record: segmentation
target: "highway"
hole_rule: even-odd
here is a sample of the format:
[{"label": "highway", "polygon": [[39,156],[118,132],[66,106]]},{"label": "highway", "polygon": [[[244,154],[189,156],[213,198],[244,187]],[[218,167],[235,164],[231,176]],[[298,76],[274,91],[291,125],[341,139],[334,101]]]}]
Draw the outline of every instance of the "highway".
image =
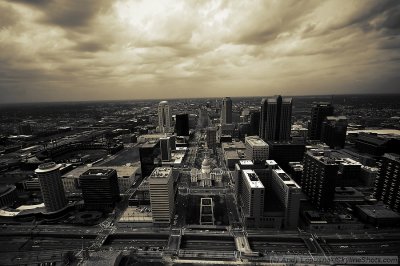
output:
[{"label": "highway", "polygon": [[236,250],[235,243],[232,238],[232,240],[231,241],[227,240],[212,240],[214,241],[206,240],[199,240],[184,239],[181,243],[181,249],[188,250],[211,250],[228,251],[232,251]]}]

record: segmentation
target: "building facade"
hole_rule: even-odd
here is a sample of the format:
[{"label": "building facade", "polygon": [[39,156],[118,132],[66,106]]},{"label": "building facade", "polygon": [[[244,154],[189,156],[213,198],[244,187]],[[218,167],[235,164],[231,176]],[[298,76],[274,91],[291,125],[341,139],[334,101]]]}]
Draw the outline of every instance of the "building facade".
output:
[{"label": "building facade", "polygon": [[347,125],[348,125],[347,118],[344,116],[328,116],[322,124],[321,135],[321,141],[327,144],[330,148],[334,149],[335,148],[344,148],[346,139]]},{"label": "building facade", "polygon": [[43,199],[47,212],[54,212],[59,210],[65,207],[68,203],[66,199],[60,171],[61,165],[53,162],[50,162],[39,165],[35,172],[39,180],[40,187]]},{"label": "building facade", "polygon": [[166,225],[171,223],[173,217],[174,209],[174,194],[172,168],[168,167],[156,167],[153,171],[149,177],[149,181],[150,199],[152,212],[153,222],[155,224]]},{"label": "building facade", "polygon": [[255,160],[264,161],[268,159],[269,155],[269,147],[267,143],[257,136],[250,136],[245,138],[246,154],[247,159],[251,160]]},{"label": "building facade", "polygon": [[167,101],[161,101],[158,106],[158,131],[164,133],[169,132],[171,128],[171,118],[170,107]]},{"label": "building facade", "polygon": [[311,116],[308,131],[308,138],[311,140],[320,140],[321,138],[322,124],[326,118],[328,116],[332,116],[334,111],[334,107],[329,103],[317,103],[312,106],[311,112]]},{"label": "building facade", "polygon": [[83,173],[79,178],[79,182],[82,190],[82,194],[84,201],[85,207],[90,210],[112,211],[115,206],[116,202],[120,200],[120,193],[118,183],[117,173],[115,169],[106,168],[102,169],[91,169]]},{"label": "building facade", "polygon": [[260,122],[259,136],[266,141],[272,140],[281,141],[285,141],[290,139],[291,125],[292,103],[292,98],[283,98],[279,96],[263,99],[261,103]]},{"label": "building facade", "polygon": [[225,97],[222,102],[221,119],[221,124],[231,124],[232,122],[232,101],[230,97]]}]

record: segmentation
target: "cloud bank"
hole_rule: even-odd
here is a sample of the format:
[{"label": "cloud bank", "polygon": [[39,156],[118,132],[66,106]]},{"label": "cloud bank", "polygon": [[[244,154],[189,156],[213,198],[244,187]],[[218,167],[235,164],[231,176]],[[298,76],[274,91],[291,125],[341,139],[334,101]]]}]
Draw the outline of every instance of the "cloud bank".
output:
[{"label": "cloud bank", "polygon": [[400,81],[400,2],[394,1],[356,0],[300,1],[254,0],[250,1],[156,0],[119,1],[101,0],[14,0],[0,3],[0,102],[60,101],[81,100],[167,98],[242,96],[264,96],[276,94],[293,95],[347,93],[386,93],[397,92]]}]

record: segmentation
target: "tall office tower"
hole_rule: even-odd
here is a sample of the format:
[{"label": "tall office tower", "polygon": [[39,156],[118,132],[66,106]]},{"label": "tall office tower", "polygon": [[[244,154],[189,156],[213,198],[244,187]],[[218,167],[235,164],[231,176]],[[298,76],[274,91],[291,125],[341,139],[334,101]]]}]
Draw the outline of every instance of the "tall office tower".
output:
[{"label": "tall office tower", "polygon": [[41,191],[43,199],[47,212],[54,212],[63,208],[67,205],[67,201],[65,195],[63,184],[61,178],[60,169],[61,165],[53,162],[50,162],[39,165],[35,172],[38,177]]},{"label": "tall office tower", "polygon": [[208,128],[207,129],[206,137],[207,147],[209,149],[214,150],[216,147],[217,131],[215,127],[210,127]]},{"label": "tall office tower", "polygon": [[158,126],[159,132],[165,133],[170,131],[171,125],[171,118],[170,109],[169,105],[167,101],[161,101],[158,106],[158,118],[159,122]]},{"label": "tall office tower", "polygon": [[252,170],[244,169],[246,170],[242,170],[242,177],[243,182],[241,194],[241,199],[244,216],[249,220],[254,220],[258,221],[263,216],[264,208],[264,201],[265,189],[262,183],[259,179],[256,173]]},{"label": "tall office tower", "polygon": [[246,155],[247,159],[252,160],[264,161],[268,159],[269,153],[269,148],[267,143],[263,141],[260,137],[256,136],[250,136],[245,138]]},{"label": "tall office tower", "polygon": [[306,152],[304,157],[303,174],[301,182],[301,187],[303,191],[309,198],[312,204],[317,208],[321,210],[326,210],[331,208],[333,203],[337,176],[339,168],[339,164],[334,159],[324,156],[331,151],[316,150],[310,150]]},{"label": "tall office tower", "polygon": [[83,173],[79,178],[79,182],[82,189],[82,194],[84,201],[85,207],[90,210],[99,210],[112,211],[115,206],[115,204],[120,198],[120,192],[119,190],[117,173],[115,169],[106,168],[104,169],[91,169]]},{"label": "tall office tower", "polygon": [[376,177],[374,189],[374,197],[377,199],[382,201],[395,211],[400,212],[400,155],[392,153],[387,153],[379,160],[378,165],[379,169]]},{"label": "tall office tower", "polygon": [[172,168],[168,167],[156,167],[149,177],[149,183],[150,199],[153,219],[153,223],[158,224],[169,224],[172,220],[173,215],[174,211],[174,194],[173,183]]},{"label": "tall office tower", "polygon": [[177,114],[176,116],[175,131],[178,136],[189,136],[189,115],[187,114]]},{"label": "tall office tower", "polygon": [[208,126],[209,124],[209,117],[208,110],[206,108],[202,107],[199,110],[198,126],[201,128],[204,128]]},{"label": "tall office tower", "polygon": [[170,161],[171,159],[171,150],[170,141],[170,137],[162,137],[161,139],[160,137],[160,142],[161,160],[164,161]]},{"label": "tall office tower", "polygon": [[260,127],[259,136],[266,141],[271,140],[282,141],[286,141],[290,139],[291,125],[292,103],[292,98],[283,98],[280,96],[276,96],[268,99],[263,99],[261,103],[260,122]]},{"label": "tall office tower", "polygon": [[260,119],[260,113],[259,111],[255,111],[250,113],[250,135],[259,135]]},{"label": "tall office tower", "polygon": [[283,207],[284,205],[284,228],[297,228],[298,224],[300,205],[300,201],[302,194],[301,189],[297,183],[286,174],[283,170],[278,168],[279,169],[273,169],[271,174],[272,180],[272,187],[279,199]]},{"label": "tall office tower", "polygon": [[231,124],[232,122],[232,101],[230,97],[225,97],[222,102],[221,119],[221,124]]},{"label": "tall office tower", "polygon": [[324,120],[325,120],[327,116],[331,116],[333,115],[334,107],[329,103],[317,103],[312,106],[311,113],[311,117],[308,130],[308,138],[311,140],[320,140],[321,138],[322,124]]},{"label": "tall office tower", "polygon": [[169,135],[170,149],[172,150],[176,150],[176,137],[175,135],[171,135],[170,137]]},{"label": "tall office tower", "polygon": [[139,153],[141,166],[142,176],[145,177],[151,174],[154,169],[156,165],[155,161],[158,157],[160,154],[160,150],[159,141],[148,141],[140,146],[139,149]]},{"label": "tall office tower", "polygon": [[348,126],[347,118],[344,116],[328,116],[322,124],[321,135],[321,141],[325,143],[331,148],[344,148],[346,138],[347,124]]}]

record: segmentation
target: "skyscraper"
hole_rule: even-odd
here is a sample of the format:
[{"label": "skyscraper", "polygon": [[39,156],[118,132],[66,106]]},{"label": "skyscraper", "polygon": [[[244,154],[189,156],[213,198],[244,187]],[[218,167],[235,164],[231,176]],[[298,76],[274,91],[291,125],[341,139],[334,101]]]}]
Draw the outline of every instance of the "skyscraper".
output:
[{"label": "skyscraper", "polygon": [[264,209],[264,200],[265,190],[264,186],[256,174],[253,170],[249,170],[245,169],[247,170],[242,170],[242,175],[243,184],[241,193],[240,198],[241,196],[242,207],[243,213],[247,220],[254,221],[254,222],[260,220],[261,217],[263,217]]},{"label": "skyscraper", "polygon": [[222,102],[221,119],[221,124],[231,124],[232,122],[232,100],[229,98],[231,97],[225,97]]},{"label": "skyscraper", "polygon": [[347,127],[348,123],[347,122],[347,118],[344,116],[328,116],[322,124],[321,135],[321,141],[327,144],[332,149],[337,147],[342,148],[343,148],[345,144]]},{"label": "skyscraper", "polygon": [[290,139],[291,124],[292,102],[292,98],[283,98],[280,96],[275,96],[267,99],[263,99],[261,103],[260,124],[259,136],[266,141],[270,140],[283,141]]},{"label": "skyscraper", "polygon": [[377,199],[382,201],[395,211],[400,212],[400,155],[392,153],[387,153],[379,160],[378,164],[379,170],[375,181],[374,192],[374,197]]},{"label": "skyscraper", "polygon": [[303,173],[301,181],[301,187],[303,191],[309,198],[312,204],[317,208],[321,210],[326,210],[332,207],[334,197],[337,175],[339,168],[339,164],[333,159],[325,155],[325,153],[330,151],[319,150],[315,149],[316,150],[310,150],[305,153],[304,160]]},{"label": "skyscraper", "polygon": [[158,106],[158,122],[159,120],[158,128],[159,132],[165,133],[170,131],[171,125],[171,118],[170,109],[169,105],[167,101],[161,101]]},{"label": "skyscraper", "polygon": [[260,119],[260,112],[258,111],[254,111],[250,113],[250,135],[259,135]]},{"label": "skyscraper", "polygon": [[155,140],[157,141],[149,141],[143,144],[139,147],[139,153],[141,166],[142,176],[145,177],[151,174],[154,169],[156,165],[155,161],[158,157],[160,155],[160,151],[159,140]]},{"label": "skyscraper", "polygon": [[217,132],[216,128],[212,127],[208,127],[210,128],[207,128],[206,138],[207,148],[213,150],[216,148],[216,144]]},{"label": "skyscraper", "polygon": [[116,202],[119,200],[120,196],[117,173],[115,169],[104,168],[106,169],[91,169],[83,173],[79,178],[79,182],[82,189],[82,195],[85,203],[85,207],[91,210],[101,210],[112,211],[114,207]]},{"label": "skyscraper", "polygon": [[334,110],[333,106],[329,103],[316,103],[318,104],[314,104],[311,110],[311,117],[308,130],[308,138],[311,140],[320,140],[321,138],[322,124],[324,120],[325,120],[327,116],[332,116]]},{"label": "skyscraper", "polygon": [[172,168],[166,167],[156,167],[149,177],[149,186],[151,207],[152,211],[153,223],[160,224],[168,224],[172,221],[172,217],[174,212],[174,194],[173,183]]},{"label": "skyscraper", "polygon": [[170,137],[162,137],[164,138],[160,138],[160,142],[161,160],[164,161],[170,161],[171,159],[171,144]]},{"label": "skyscraper", "polygon": [[54,212],[61,209],[67,205],[67,201],[65,195],[64,189],[61,178],[60,169],[61,165],[53,162],[50,162],[39,165],[35,172],[38,177],[41,191],[43,199],[47,212]]},{"label": "skyscraper", "polygon": [[176,116],[175,131],[178,136],[189,136],[189,118],[188,114],[177,114]]}]

